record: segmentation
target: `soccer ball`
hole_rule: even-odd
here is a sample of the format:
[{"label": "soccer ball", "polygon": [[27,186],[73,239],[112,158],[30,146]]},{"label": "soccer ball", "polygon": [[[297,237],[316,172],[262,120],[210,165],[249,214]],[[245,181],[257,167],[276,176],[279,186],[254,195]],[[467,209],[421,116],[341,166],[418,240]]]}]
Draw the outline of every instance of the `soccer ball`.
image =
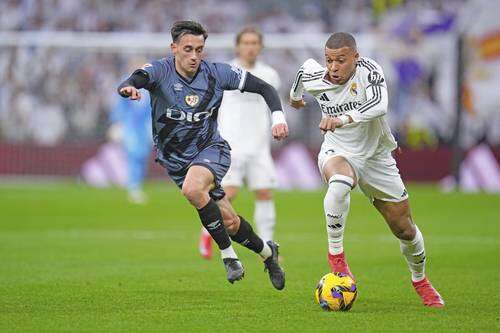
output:
[{"label": "soccer ball", "polygon": [[352,306],[357,296],[357,287],[354,280],[349,276],[342,273],[328,273],[321,278],[315,290],[315,296],[316,300],[323,309],[329,311],[348,311]]}]

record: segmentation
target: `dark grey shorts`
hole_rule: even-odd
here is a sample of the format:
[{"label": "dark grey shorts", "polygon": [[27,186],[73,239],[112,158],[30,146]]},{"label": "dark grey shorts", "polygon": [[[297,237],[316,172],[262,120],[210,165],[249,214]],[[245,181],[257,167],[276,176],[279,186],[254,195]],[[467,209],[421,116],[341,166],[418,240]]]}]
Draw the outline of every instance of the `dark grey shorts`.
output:
[{"label": "dark grey shorts", "polygon": [[170,171],[166,165],[167,173],[180,189],[182,186],[188,170],[191,166],[198,165],[205,167],[211,171],[215,180],[215,188],[209,192],[210,197],[216,201],[221,199],[226,195],[221,185],[221,181],[229,169],[231,163],[230,146],[227,143],[223,144],[216,144],[208,147],[199,152],[193,160],[184,168],[178,171]]}]

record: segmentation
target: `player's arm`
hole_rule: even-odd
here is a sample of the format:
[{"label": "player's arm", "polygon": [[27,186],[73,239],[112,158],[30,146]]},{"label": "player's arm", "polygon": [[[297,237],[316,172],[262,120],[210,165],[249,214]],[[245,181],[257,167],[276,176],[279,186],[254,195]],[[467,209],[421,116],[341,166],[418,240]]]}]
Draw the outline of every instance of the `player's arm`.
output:
[{"label": "player's arm", "polygon": [[289,97],[289,102],[291,106],[297,109],[299,109],[305,106],[306,104],[304,100],[303,99],[304,89],[302,81],[303,72],[304,72],[303,66],[302,66],[297,73],[295,77],[295,79],[290,91]]},{"label": "player's arm", "polygon": [[366,100],[363,104],[356,109],[348,112],[340,117],[326,117],[321,120],[319,127],[322,131],[333,131],[338,128],[350,123],[367,122],[371,121],[386,114],[388,107],[388,94],[384,75],[380,67],[370,63],[370,69],[365,69],[365,72],[363,80],[365,82]]},{"label": "player's arm", "polygon": [[143,69],[138,69],[133,72],[131,76],[130,76],[125,80],[118,86],[117,90],[120,95],[125,98],[129,98],[132,100],[141,100],[141,94],[139,89],[145,88],[149,81],[149,74]]},{"label": "player's arm", "polygon": [[366,82],[366,86],[365,90],[367,99],[363,104],[356,109],[348,112],[345,114],[350,118],[350,122],[368,122],[373,120],[386,114],[388,107],[388,93],[384,75],[379,65],[370,71],[365,70],[366,74],[363,81]]},{"label": "player's arm", "polygon": [[243,92],[257,93],[263,97],[272,114],[272,132],[274,138],[280,140],[286,138],[288,135],[288,128],[278,92],[274,87],[263,80],[247,72],[244,84],[241,90]]},{"label": "player's arm", "polygon": [[160,60],[156,60],[151,63],[147,63],[141,68],[134,71],[130,77],[129,77],[118,86],[117,90],[120,95],[125,98],[129,98],[133,100],[140,100],[141,96],[139,89],[145,88],[150,89],[154,88],[157,83],[162,81],[168,74],[168,70],[164,64]]}]

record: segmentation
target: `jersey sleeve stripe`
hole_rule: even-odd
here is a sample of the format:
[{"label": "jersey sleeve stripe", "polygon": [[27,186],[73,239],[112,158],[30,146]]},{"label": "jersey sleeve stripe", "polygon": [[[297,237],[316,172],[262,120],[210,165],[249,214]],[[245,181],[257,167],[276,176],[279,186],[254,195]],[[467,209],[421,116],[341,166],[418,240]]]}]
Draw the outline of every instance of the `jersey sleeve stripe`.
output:
[{"label": "jersey sleeve stripe", "polygon": [[358,111],[359,113],[363,113],[367,111],[371,108],[372,108],[381,102],[381,93],[379,85],[378,87],[372,87],[372,90],[374,94],[374,97],[368,102],[364,105],[359,108]]},{"label": "jersey sleeve stripe", "polygon": [[321,75],[319,75],[312,77],[305,78],[301,81],[303,82],[307,82],[317,80],[322,78],[323,77],[322,73]]},{"label": "jersey sleeve stripe", "polygon": [[366,59],[362,59],[358,61],[358,63],[359,65],[366,68],[370,71],[375,70],[377,69],[375,65],[367,60]]},{"label": "jersey sleeve stripe", "polygon": [[242,70],[241,78],[238,86],[238,90],[242,91],[243,88],[246,80],[247,75],[247,71],[246,70]]},{"label": "jersey sleeve stripe", "polygon": [[306,73],[303,75],[308,76],[315,76],[321,74],[325,73],[324,72],[324,70],[319,71],[310,73]]},{"label": "jersey sleeve stripe", "polygon": [[357,110],[359,113],[363,113],[375,106],[381,102],[382,96],[381,89],[379,85],[372,85],[371,87],[374,94],[374,97],[369,101],[363,105]]},{"label": "jersey sleeve stripe", "polygon": [[297,72],[296,78],[292,86],[292,91],[295,93],[297,90],[303,74],[303,70],[301,69]]}]

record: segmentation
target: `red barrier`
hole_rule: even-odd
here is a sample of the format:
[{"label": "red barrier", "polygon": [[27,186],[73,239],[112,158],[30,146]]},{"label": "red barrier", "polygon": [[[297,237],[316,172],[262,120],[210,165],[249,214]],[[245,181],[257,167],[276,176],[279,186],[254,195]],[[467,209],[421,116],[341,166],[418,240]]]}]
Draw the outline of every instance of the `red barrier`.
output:
[{"label": "red barrier", "polygon": [[[53,147],[36,146],[28,144],[16,144],[0,143],[0,175],[28,175],[59,176],[77,176],[84,162],[96,154],[101,142],[89,144],[66,144]],[[450,173],[452,153],[450,148],[441,147],[436,150],[411,150],[403,149],[401,153],[395,152],[395,157],[404,180],[417,181],[438,181]],[[164,170],[154,162],[154,157],[150,159],[149,176],[165,176]],[[500,161],[500,147],[493,151],[498,161]],[[312,154],[313,158],[317,155]]]}]

